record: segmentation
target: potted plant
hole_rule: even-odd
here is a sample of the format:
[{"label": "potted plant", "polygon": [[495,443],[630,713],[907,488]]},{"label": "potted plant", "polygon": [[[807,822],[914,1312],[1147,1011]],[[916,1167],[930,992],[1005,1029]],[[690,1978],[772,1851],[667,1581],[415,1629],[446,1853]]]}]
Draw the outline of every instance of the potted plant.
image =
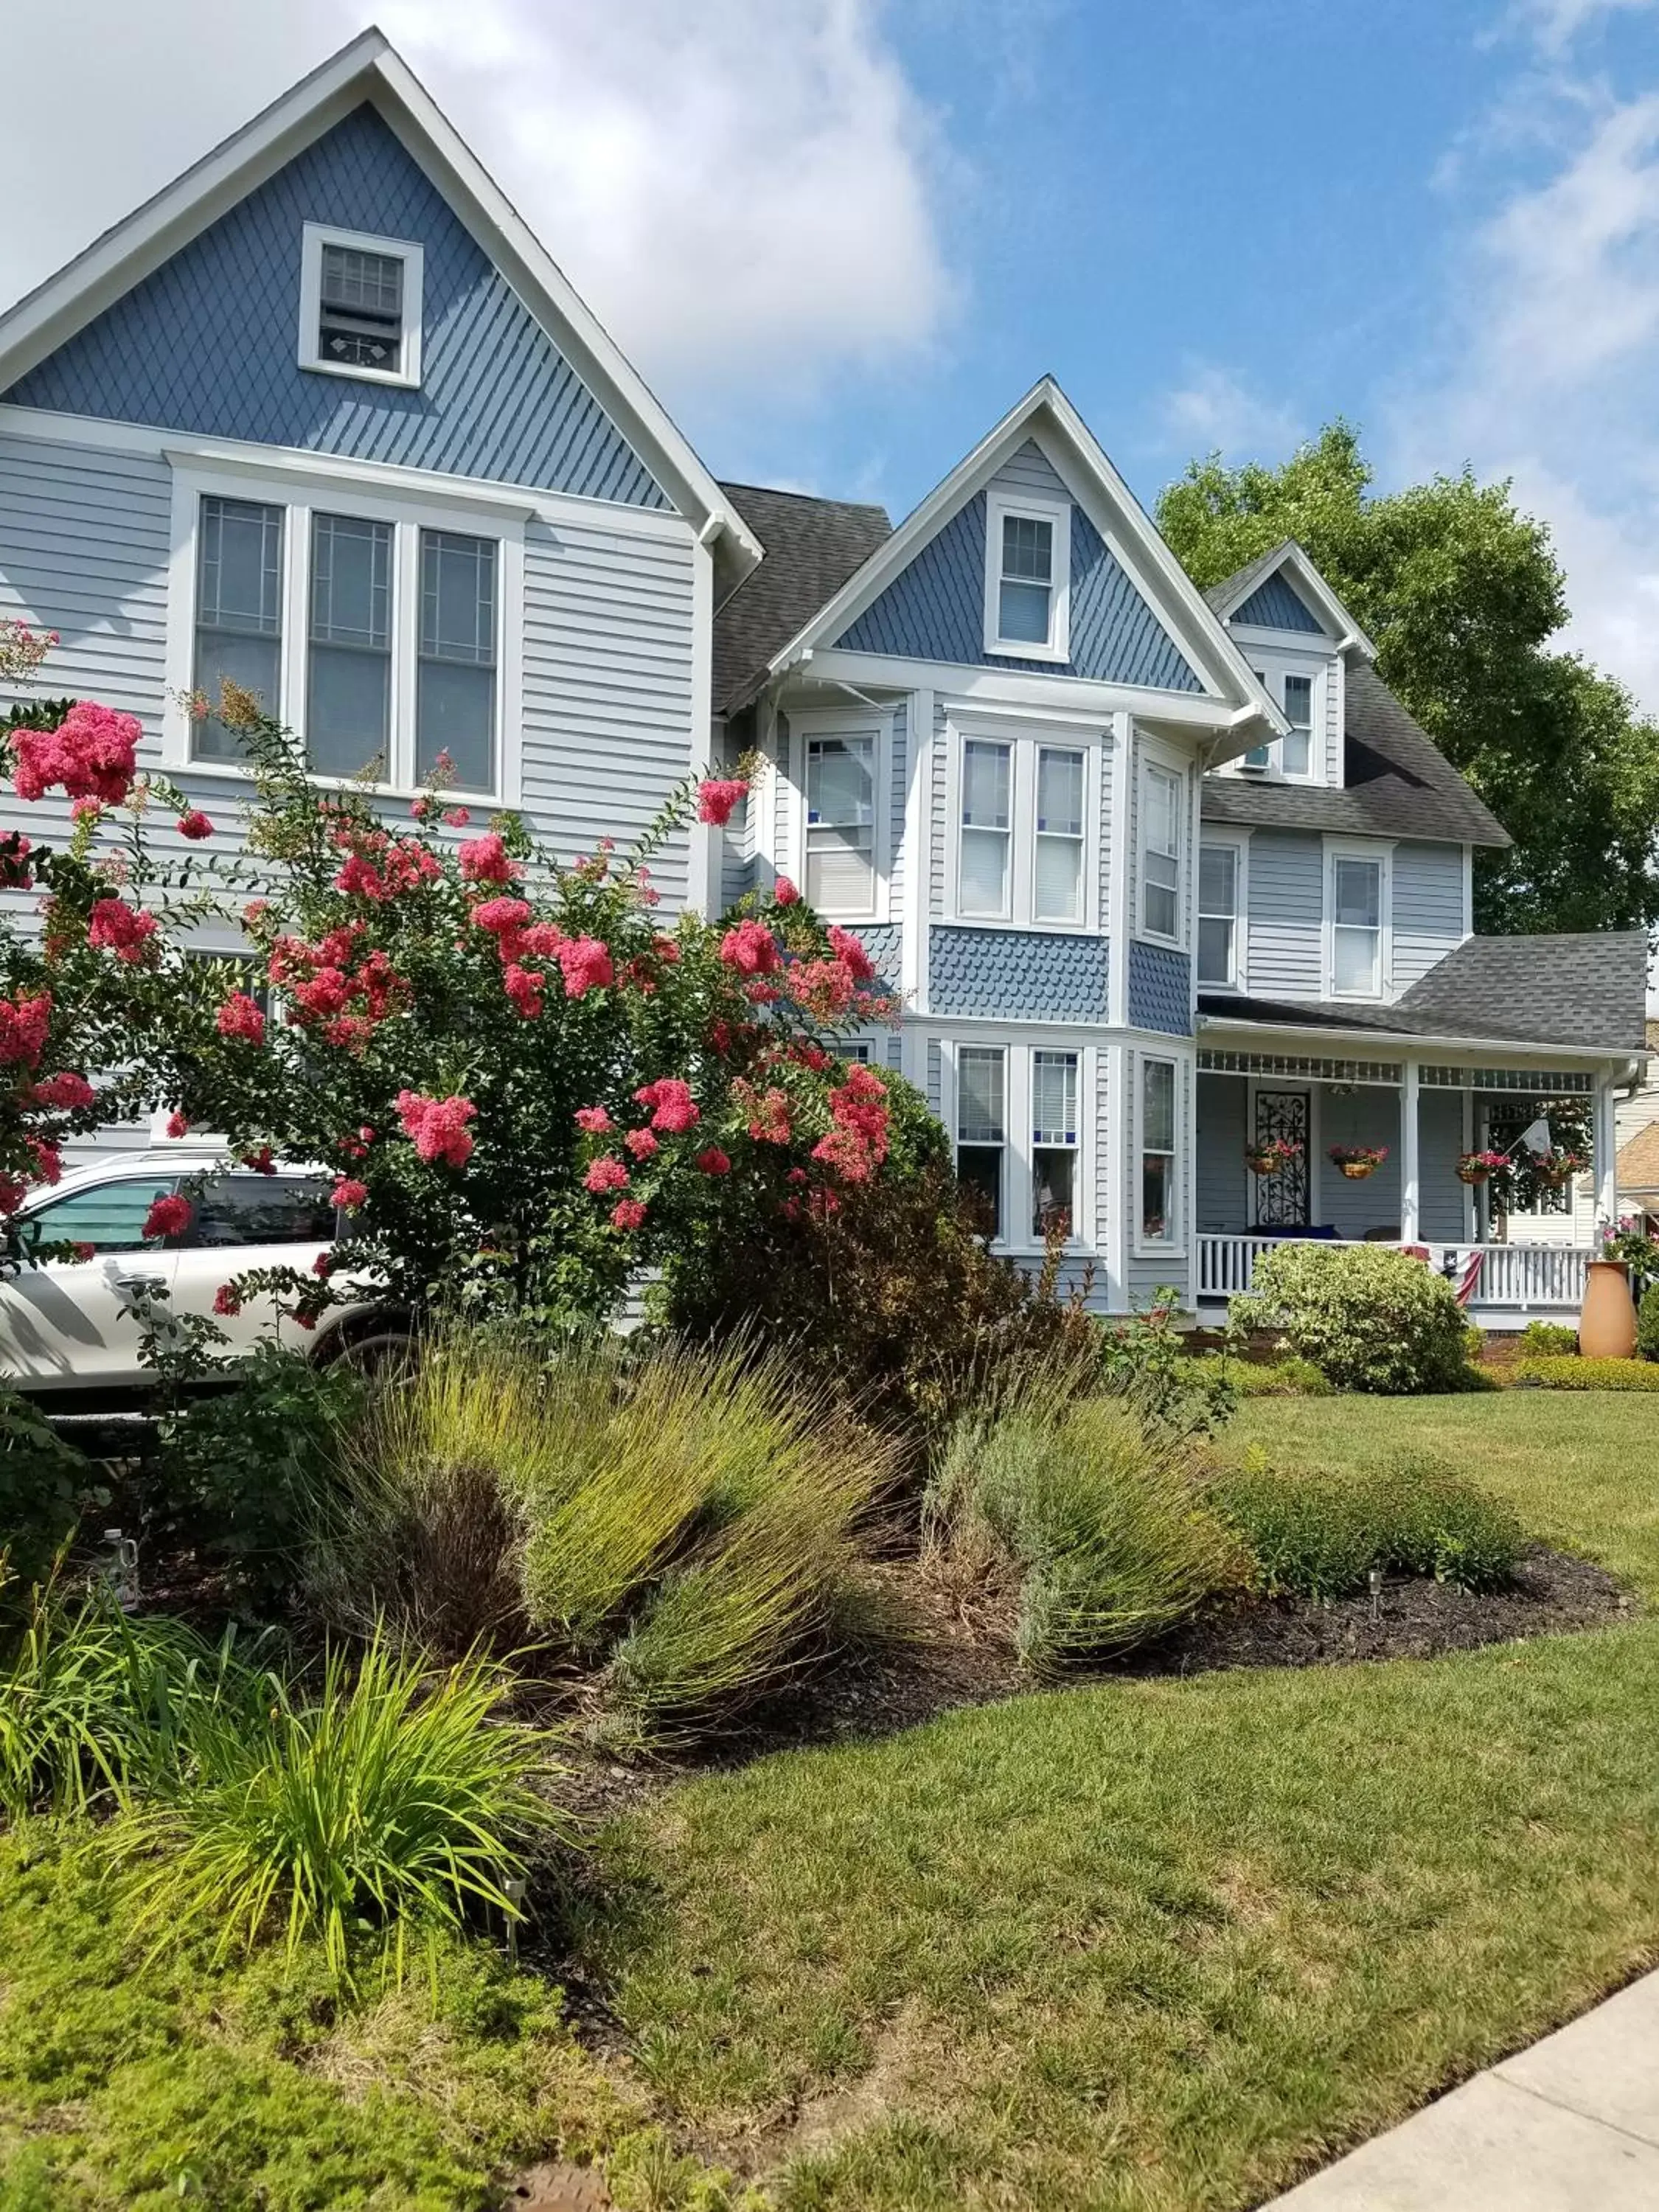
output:
[{"label": "potted plant", "polygon": [[1644,1248],[1640,1256],[1645,1260],[1647,1240],[1632,1234],[1622,1221],[1618,1231],[1603,1233],[1601,1258],[1589,1261],[1578,1332],[1580,1354],[1587,1358],[1626,1359],[1635,1357],[1638,1340],[1638,1318],[1632,1288],[1632,1275],[1638,1259],[1638,1244]]},{"label": "potted plant", "polygon": [[1300,1157],[1303,1148],[1299,1143],[1284,1138],[1270,1138],[1248,1146],[1245,1154],[1245,1164],[1251,1173],[1258,1176],[1268,1176],[1281,1173]]},{"label": "potted plant", "polygon": [[1389,1156],[1389,1146],[1352,1146],[1338,1144],[1329,1147],[1328,1156],[1345,1176],[1352,1180],[1364,1180],[1373,1175]]},{"label": "potted plant", "polygon": [[1583,1154],[1564,1147],[1556,1147],[1548,1157],[1535,1158],[1534,1166],[1537,1178],[1547,1188],[1559,1188],[1589,1164]]},{"label": "potted plant", "polygon": [[1456,1173],[1460,1181],[1467,1185],[1476,1186],[1482,1185],[1507,1164],[1506,1155],[1493,1150],[1480,1150],[1464,1153],[1460,1156],[1456,1166]]}]

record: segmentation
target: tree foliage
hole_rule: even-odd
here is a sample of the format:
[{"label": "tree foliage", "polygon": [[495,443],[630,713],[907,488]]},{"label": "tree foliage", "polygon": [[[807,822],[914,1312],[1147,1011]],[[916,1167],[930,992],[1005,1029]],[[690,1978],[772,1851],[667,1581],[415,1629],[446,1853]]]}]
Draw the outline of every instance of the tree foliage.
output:
[{"label": "tree foliage", "polygon": [[1299,542],[1378,647],[1378,670],[1416,719],[1478,790],[1515,840],[1512,848],[1476,856],[1476,926],[1498,932],[1646,927],[1659,921],[1659,873],[1653,850],[1659,811],[1659,727],[1639,714],[1622,684],[1550,641],[1567,618],[1564,580],[1546,525],[1516,510],[1509,482],[1480,484],[1470,470],[1377,496],[1355,429],[1339,419],[1275,469],[1252,463],[1231,469],[1217,453],[1195,461],[1159,498],[1157,520],[1173,549],[1200,586],[1212,586],[1290,537]]}]

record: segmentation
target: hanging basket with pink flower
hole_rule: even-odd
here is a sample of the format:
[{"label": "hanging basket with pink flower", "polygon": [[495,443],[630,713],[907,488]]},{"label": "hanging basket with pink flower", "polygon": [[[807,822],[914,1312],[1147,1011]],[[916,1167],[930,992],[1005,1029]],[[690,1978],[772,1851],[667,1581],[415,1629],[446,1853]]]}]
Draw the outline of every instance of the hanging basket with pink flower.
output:
[{"label": "hanging basket with pink flower", "polygon": [[1457,1162],[1456,1173],[1460,1181],[1469,1186],[1480,1186],[1507,1165],[1507,1158],[1504,1153],[1490,1149],[1462,1153]]},{"label": "hanging basket with pink flower", "polygon": [[1260,1177],[1279,1175],[1289,1169],[1301,1156],[1303,1148],[1299,1143],[1283,1138],[1271,1138],[1249,1146],[1245,1152],[1245,1164],[1251,1173]]},{"label": "hanging basket with pink flower", "polygon": [[1335,1145],[1328,1148],[1328,1157],[1346,1177],[1352,1180],[1364,1180],[1373,1175],[1387,1158],[1389,1148],[1386,1146],[1377,1146]]},{"label": "hanging basket with pink flower", "polygon": [[1534,1157],[1534,1171],[1539,1182],[1547,1188],[1558,1189],[1565,1185],[1573,1176],[1584,1170],[1589,1164],[1584,1154],[1563,1147],[1557,1147],[1548,1157]]}]

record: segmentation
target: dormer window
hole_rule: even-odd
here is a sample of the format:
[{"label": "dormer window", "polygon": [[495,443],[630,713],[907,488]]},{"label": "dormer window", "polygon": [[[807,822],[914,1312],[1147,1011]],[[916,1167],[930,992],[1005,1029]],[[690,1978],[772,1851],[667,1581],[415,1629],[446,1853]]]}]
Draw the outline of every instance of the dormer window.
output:
[{"label": "dormer window", "polygon": [[419,245],[306,224],[302,259],[299,364],[305,369],[412,388],[420,383],[422,253]]},{"label": "dormer window", "polygon": [[1290,729],[1281,744],[1281,765],[1286,776],[1306,777],[1311,769],[1313,679],[1310,675],[1287,673],[1284,679],[1283,707]]},{"label": "dormer window", "polygon": [[1070,508],[1066,503],[1019,501],[994,495],[988,502],[987,566],[985,599],[985,651],[1000,657],[1063,662],[1068,658]]}]

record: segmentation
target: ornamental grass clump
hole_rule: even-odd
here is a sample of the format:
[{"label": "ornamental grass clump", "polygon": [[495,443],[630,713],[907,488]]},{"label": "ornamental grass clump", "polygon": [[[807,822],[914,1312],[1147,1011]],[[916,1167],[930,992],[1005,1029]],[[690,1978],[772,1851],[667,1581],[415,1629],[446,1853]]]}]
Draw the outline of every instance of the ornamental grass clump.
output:
[{"label": "ornamental grass clump", "polygon": [[992,1579],[1011,1573],[1018,1585],[1014,1642],[1022,1662],[1041,1674],[1125,1650],[1171,1630],[1212,1594],[1238,1579],[1237,1547],[1204,1507],[1194,1460],[1181,1443],[1148,1432],[1124,1403],[1085,1398],[1056,1407],[1036,1389],[989,1418],[977,1414],[957,1424],[929,1486],[925,1510],[932,1543],[951,1563]]}]

